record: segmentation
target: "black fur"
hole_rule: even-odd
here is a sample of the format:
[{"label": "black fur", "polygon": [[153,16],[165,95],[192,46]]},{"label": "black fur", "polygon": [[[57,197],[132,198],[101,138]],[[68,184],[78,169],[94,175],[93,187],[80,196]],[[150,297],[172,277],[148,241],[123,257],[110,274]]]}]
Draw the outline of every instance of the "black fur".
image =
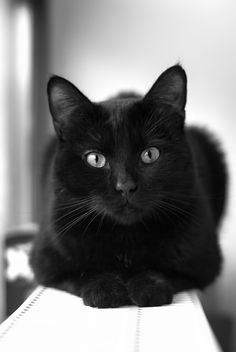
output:
[{"label": "black fur", "polygon": [[[222,260],[217,237],[217,230],[225,203],[226,175],[224,159],[216,142],[206,131],[193,127],[185,127],[186,75],[183,69],[178,65],[170,68],[161,75],[144,98],[134,94],[123,94],[102,103],[93,103],[69,82],[59,77],[52,77],[48,85],[49,104],[58,140],[52,160],[53,165],[51,179],[47,187],[48,197],[40,234],[35,241],[31,261],[38,283],[62,289],[82,297],[85,304],[96,307],[117,307],[128,304],[143,306],[170,304],[174,293],[193,288],[203,289],[219,275]],[[86,163],[86,154],[89,150],[102,153],[108,161],[104,167],[96,168]],[[150,147],[157,147],[161,156],[154,162],[146,165],[141,159],[141,152]]]}]

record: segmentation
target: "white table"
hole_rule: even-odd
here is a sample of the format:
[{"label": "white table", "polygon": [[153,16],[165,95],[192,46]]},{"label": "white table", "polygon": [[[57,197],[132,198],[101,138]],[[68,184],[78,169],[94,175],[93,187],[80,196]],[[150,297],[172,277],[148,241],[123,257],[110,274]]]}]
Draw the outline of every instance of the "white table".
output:
[{"label": "white table", "polygon": [[98,309],[85,306],[80,298],[61,291],[39,286],[30,296],[7,320],[0,325],[0,352],[22,351],[27,352],[66,352],[155,352],[221,352],[209,326],[196,293],[192,292],[186,292],[176,295],[174,301],[171,305],[159,307],[141,308],[131,306],[109,309]]}]

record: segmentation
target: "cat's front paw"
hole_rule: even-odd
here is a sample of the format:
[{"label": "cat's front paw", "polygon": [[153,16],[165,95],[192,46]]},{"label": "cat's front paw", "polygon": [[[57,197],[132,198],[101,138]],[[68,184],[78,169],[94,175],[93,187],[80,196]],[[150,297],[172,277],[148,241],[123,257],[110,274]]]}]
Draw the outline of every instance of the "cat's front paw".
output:
[{"label": "cat's front paw", "polygon": [[93,277],[88,280],[83,285],[81,291],[81,297],[83,298],[84,304],[92,307],[105,308],[114,308],[126,305],[130,303],[127,290],[122,279],[117,275],[108,273],[106,274],[101,274]]},{"label": "cat's front paw", "polygon": [[162,276],[156,273],[152,272],[146,272],[135,276],[127,282],[127,287],[130,299],[136,305],[141,307],[156,306],[166,305],[171,303],[173,298],[173,291],[170,285],[166,279]]}]

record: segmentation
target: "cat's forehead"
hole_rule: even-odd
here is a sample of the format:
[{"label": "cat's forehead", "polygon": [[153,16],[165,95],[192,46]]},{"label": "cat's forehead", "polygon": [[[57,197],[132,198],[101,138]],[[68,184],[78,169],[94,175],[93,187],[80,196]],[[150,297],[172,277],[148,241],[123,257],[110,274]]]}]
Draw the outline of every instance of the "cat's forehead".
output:
[{"label": "cat's forehead", "polygon": [[104,115],[104,123],[108,125],[111,128],[117,133],[118,131],[116,130],[122,130],[126,128],[135,113],[135,110],[137,110],[137,102],[140,100],[137,98],[132,98],[123,98],[111,99],[104,102],[101,105],[103,109]]},{"label": "cat's forehead", "polygon": [[96,143],[95,139],[100,141],[99,147],[106,151],[117,154],[122,150],[129,150],[130,146],[131,138],[133,143],[134,141],[131,135],[135,128],[134,121],[137,120],[137,115],[135,112],[135,105],[138,100],[134,98],[130,99],[127,98],[123,99],[113,99],[100,103],[100,111],[97,117],[97,122],[94,126],[93,132],[90,135],[93,141]]}]

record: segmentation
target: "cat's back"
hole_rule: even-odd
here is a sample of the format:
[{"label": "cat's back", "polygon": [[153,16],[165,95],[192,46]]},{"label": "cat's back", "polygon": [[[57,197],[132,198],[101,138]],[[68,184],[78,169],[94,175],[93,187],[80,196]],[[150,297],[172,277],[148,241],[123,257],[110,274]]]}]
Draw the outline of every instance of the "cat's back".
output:
[{"label": "cat's back", "polygon": [[209,201],[212,207],[215,221],[218,223],[224,210],[226,195],[227,177],[227,173],[224,155],[219,143],[213,135],[203,128],[193,127],[186,127],[186,136],[192,152],[196,173],[203,190],[205,199]]}]

